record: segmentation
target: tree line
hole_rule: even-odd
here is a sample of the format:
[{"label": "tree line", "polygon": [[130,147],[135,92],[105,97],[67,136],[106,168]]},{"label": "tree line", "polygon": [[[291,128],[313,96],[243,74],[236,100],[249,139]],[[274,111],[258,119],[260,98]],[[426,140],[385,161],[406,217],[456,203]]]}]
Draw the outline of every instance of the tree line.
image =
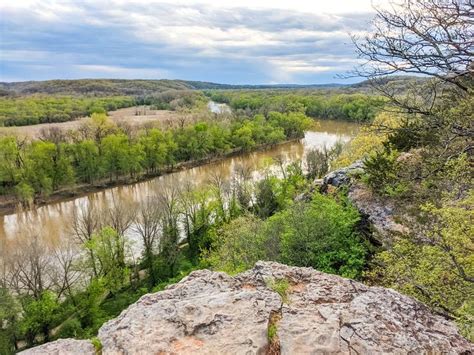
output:
[{"label": "tree line", "polygon": [[177,163],[218,157],[235,150],[248,151],[262,145],[274,144],[289,139],[301,138],[311,121],[304,114],[296,113],[284,114],[276,112],[269,114],[267,118],[259,114],[252,118],[242,117],[194,123],[167,130],[148,128],[137,130],[129,126],[117,126],[104,114],[95,114],[76,131],[67,134],[56,128],[51,128],[45,131],[41,140],[30,142],[11,136],[0,138],[0,194],[15,194],[21,202],[31,202],[36,197],[46,196],[62,188],[72,187],[76,184],[93,184],[105,181],[113,182],[122,179],[130,182],[145,174],[153,176],[175,167]]},{"label": "tree line", "polygon": [[382,96],[362,94],[339,94],[331,92],[323,93],[316,90],[309,91],[295,90],[291,91],[271,90],[233,90],[231,91],[206,91],[206,94],[214,101],[228,104],[235,112],[252,113],[259,113],[266,114],[269,112],[274,111],[286,113],[291,112],[301,112],[310,117],[324,119],[338,119],[359,122],[371,122],[384,105],[386,101]]},{"label": "tree line", "polygon": [[18,126],[70,121],[80,117],[85,117],[95,113],[103,113],[135,105],[135,101],[132,97],[120,96],[105,97],[101,98],[73,97],[65,96],[61,97],[45,96],[32,96],[28,97],[16,97],[12,98],[6,97],[0,97],[0,126]]}]

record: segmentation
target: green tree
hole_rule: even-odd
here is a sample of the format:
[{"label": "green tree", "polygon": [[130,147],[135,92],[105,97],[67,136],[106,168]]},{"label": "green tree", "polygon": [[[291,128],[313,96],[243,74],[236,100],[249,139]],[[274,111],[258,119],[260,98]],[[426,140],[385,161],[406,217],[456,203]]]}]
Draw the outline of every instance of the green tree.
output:
[{"label": "green tree", "polygon": [[14,137],[2,137],[0,140],[0,191],[7,191],[13,188],[17,182],[19,178],[21,172],[20,167],[20,152],[17,141]]},{"label": "green tree", "polygon": [[74,181],[74,171],[70,159],[65,153],[63,144],[58,146],[50,142],[35,141],[28,149],[24,162],[25,166],[25,179],[34,189],[38,193],[48,194],[63,185],[69,184]]},{"label": "green tree", "polygon": [[112,134],[103,138],[101,145],[103,164],[105,172],[109,175],[110,181],[113,178],[117,179],[122,174],[132,174],[135,172],[139,171],[140,164],[143,158],[143,152],[140,146],[130,144],[126,135],[122,134]]},{"label": "green tree", "polygon": [[76,175],[79,181],[89,183],[93,183],[96,179],[100,177],[102,172],[101,161],[99,153],[99,149],[93,140],[86,139],[75,144],[71,146],[72,153],[73,159],[73,165],[75,168]]},{"label": "green tree", "polygon": [[49,341],[51,327],[56,318],[56,313],[59,307],[59,303],[55,294],[50,291],[44,291],[38,300],[26,300],[26,303],[24,307],[24,314],[19,326],[25,336],[27,341],[30,346],[34,344],[35,338],[37,335],[42,334],[45,342]]},{"label": "green tree", "polygon": [[264,237],[261,233],[263,222],[254,216],[250,215],[240,217],[223,226],[216,235],[213,248],[206,259],[214,268],[233,274],[243,271],[252,267],[259,260],[267,260],[267,254],[265,248],[265,241]]},{"label": "green tree", "polygon": [[13,354],[16,349],[16,336],[18,324],[18,316],[20,311],[18,302],[5,287],[0,287],[0,353],[5,354]]},{"label": "green tree", "polygon": [[428,203],[422,206],[423,215],[419,217],[427,221],[413,226],[414,230],[411,235],[398,238],[392,248],[377,254],[375,258],[375,266],[368,275],[385,286],[394,288],[415,297],[441,311],[457,318],[465,335],[474,339],[474,305],[472,301],[474,297],[474,229],[473,225],[474,213],[472,207],[474,203],[474,193],[471,192],[467,197],[457,201],[444,200],[441,206],[437,207],[432,203]]},{"label": "green tree", "polygon": [[162,131],[158,129],[152,129],[140,138],[140,144],[142,145],[144,154],[144,159],[143,163],[145,170],[149,173],[157,173],[160,169],[164,167],[167,162],[168,146],[164,135]]},{"label": "green tree", "polygon": [[316,193],[310,203],[298,203],[287,209],[276,214],[268,220],[269,230],[273,232],[278,231],[281,242],[281,261],[291,265],[310,266],[322,271],[341,275],[345,277],[359,278],[366,262],[367,249],[364,243],[354,230],[359,219],[359,215],[354,207],[341,205],[331,198]]},{"label": "green tree", "polygon": [[277,211],[279,206],[277,197],[275,193],[275,188],[276,180],[274,177],[266,175],[264,179],[260,180],[257,184],[256,189],[256,199],[254,207],[256,214],[261,218],[267,218],[272,215]]},{"label": "green tree", "polygon": [[95,262],[99,276],[103,277],[107,289],[114,293],[118,291],[123,285],[130,270],[126,267],[125,256],[125,252],[126,244],[123,236],[110,227],[105,227],[97,233],[93,235],[91,239],[85,243],[85,247],[89,250],[93,252],[94,258],[88,262]]}]

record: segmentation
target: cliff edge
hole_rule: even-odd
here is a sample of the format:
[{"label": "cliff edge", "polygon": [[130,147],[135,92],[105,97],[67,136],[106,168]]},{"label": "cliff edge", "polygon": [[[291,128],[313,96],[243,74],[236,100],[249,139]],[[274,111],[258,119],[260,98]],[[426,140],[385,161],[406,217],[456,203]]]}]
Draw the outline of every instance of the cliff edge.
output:
[{"label": "cliff edge", "polygon": [[[453,323],[438,315],[434,314],[424,305],[395,291],[378,287],[369,287],[355,281],[319,272],[310,268],[292,267],[272,262],[258,262],[253,269],[233,277],[223,273],[204,270],[196,271],[178,283],[161,292],[146,295],[122,312],[120,316],[103,325],[98,335],[103,347],[102,354],[337,354],[474,354],[474,345],[460,335]],[[89,341],[60,340],[21,352],[24,354],[95,354]]]}]

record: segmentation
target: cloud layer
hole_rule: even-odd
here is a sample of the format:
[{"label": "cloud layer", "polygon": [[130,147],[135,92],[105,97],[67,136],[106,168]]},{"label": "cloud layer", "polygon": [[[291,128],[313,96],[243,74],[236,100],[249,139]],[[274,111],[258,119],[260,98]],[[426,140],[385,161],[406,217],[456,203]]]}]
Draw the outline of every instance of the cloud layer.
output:
[{"label": "cloud layer", "polygon": [[324,83],[337,81],[335,75],[347,71],[358,62],[348,34],[365,32],[373,14],[368,0],[360,1],[341,0],[331,2],[315,0],[311,2],[298,0],[250,1],[231,2],[226,0],[197,2],[184,0],[171,2],[138,0],[82,1],[17,0],[9,3],[5,2],[0,5],[1,19],[1,81],[41,80],[59,78],[143,78],[147,79],[172,78],[242,84],[275,83]]}]

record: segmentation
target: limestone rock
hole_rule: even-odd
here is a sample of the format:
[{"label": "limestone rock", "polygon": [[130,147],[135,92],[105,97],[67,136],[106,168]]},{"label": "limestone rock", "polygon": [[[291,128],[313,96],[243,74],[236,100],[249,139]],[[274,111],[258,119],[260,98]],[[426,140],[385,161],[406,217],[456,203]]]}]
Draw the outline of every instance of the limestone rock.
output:
[{"label": "limestone rock", "polygon": [[[103,346],[103,354],[282,354],[474,354],[473,344],[460,336],[454,324],[442,317],[433,313],[424,305],[395,291],[378,287],[369,287],[355,281],[322,273],[310,268],[291,267],[271,262],[258,262],[253,269],[233,277],[222,273],[203,270],[194,272],[180,282],[161,292],[146,295],[126,310],[117,318],[106,323],[98,333]],[[285,278],[288,287],[280,287],[278,294],[274,285]]]},{"label": "limestone rock", "polygon": [[[309,268],[290,267],[276,263],[260,262],[251,270],[235,277],[206,270],[195,272],[181,282],[161,292],[144,296],[116,319],[109,322],[100,329],[99,336],[103,345],[103,354],[191,353],[212,354],[258,354],[266,352],[269,341],[267,333],[272,314],[280,314],[276,326],[281,354],[301,354],[320,353],[343,354],[352,352],[369,353],[401,354],[410,352],[420,354],[450,353],[455,354],[472,349],[472,345],[458,334],[455,326],[442,317],[432,314],[424,305],[394,291],[376,287],[368,287],[357,282],[322,273]],[[287,279],[290,285],[288,292],[288,304],[284,304],[280,295],[267,286],[269,279]]]},{"label": "limestone rock", "polygon": [[161,292],[144,296],[135,304],[131,306],[117,318],[107,323],[100,329],[99,334],[103,347],[103,354],[189,353],[218,354],[254,354],[264,352],[267,345],[267,324],[271,312],[279,308],[281,303],[278,295],[265,287],[257,288],[253,285],[248,285],[223,273],[202,270],[193,273],[179,283]]},{"label": "limestone rock", "polygon": [[333,186],[338,187],[349,184],[353,175],[359,174],[363,172],[363,168],[364,166],[363,162],[359,160],[347,167],[336,170],[329,173],[324,177],[322,182],[322,186],[332,185]]},{"label": "limestone rock", "polygon": [[95,355],[95,349],[91,342],[87,340],[63,339],[59,339],[59,340],[52,342],[44,344],[40,346],[23,351],[18,354],[25,355],[89,355]]},{"label": "limestone rock", "polygon": [[395,221],[395,208],[391,202],[387,199],[383,199],[375,195],[365,186],[359,182],[355,181],[352,177],[362,173],[364,165],[362,161],[357,161],[351,165],[331,172],[324,177],[320,190],[324,192],[330,191],[334,187],[348,186],[348,194],[349,200],[353,203],[360,213],[366,217],[373,227],[376,233],[379,237],[379,241],[383,243],[390,243],[392,239],[390,235],[394,233],[400,233],[405,234],[409,232],[409,228]]},{"label": "limestone rock", "polygon": [[356,183],[351,185],[348,191],[348,198],[356,207],[361,214],[365,216],[372,225],[375,230],[382,238],[380,238],[383,243],[390,242],[392,238],[386,238],[386,236],[396,233],[407,234],[410,232],[409,228],[397,222],[395,218],[395,208],[391,202],[387,199],[382,199],[376,196],[365,186],[360,183]]}]

